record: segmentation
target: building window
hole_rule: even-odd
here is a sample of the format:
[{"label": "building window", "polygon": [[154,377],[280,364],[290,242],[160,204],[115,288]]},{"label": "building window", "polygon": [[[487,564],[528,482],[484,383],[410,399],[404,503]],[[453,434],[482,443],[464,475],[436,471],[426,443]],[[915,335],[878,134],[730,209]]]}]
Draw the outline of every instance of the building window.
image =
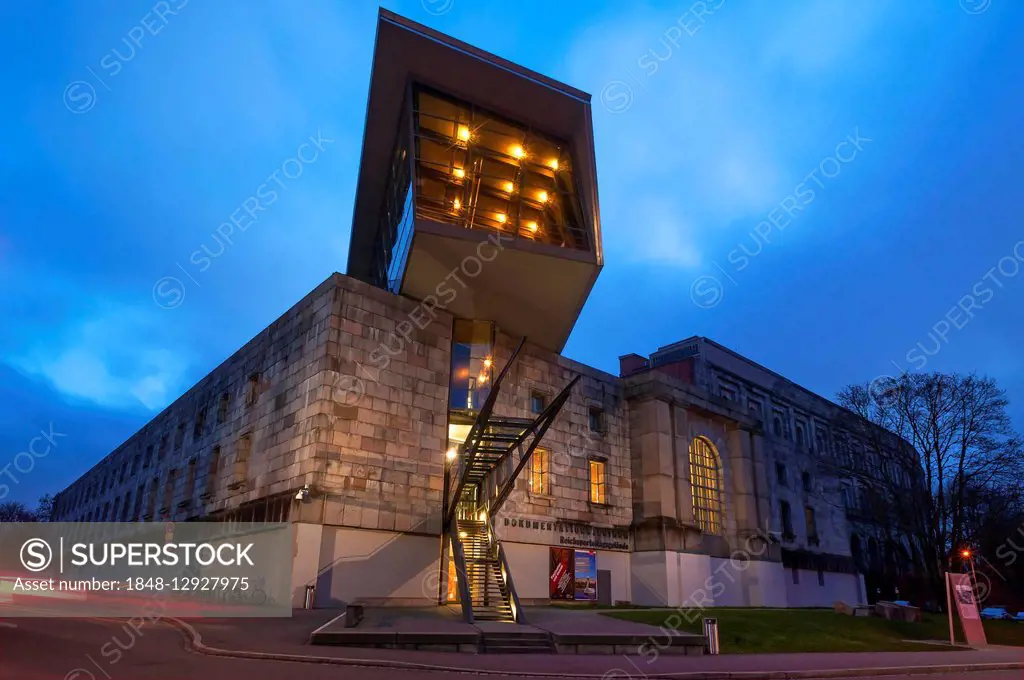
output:
[{"label": "building window", "polygon": [[819,568],[817,573],[818,577],[818,585],[823,587],[825,585],[825,581],[824,572],[823,570]]},{"label": "building window", "polygon": [[591,432],[599,433],[603,433],[606,431],[605,418],[605,414],[603,409],[596,407],[589,407],[589,427]]},{"label": "building window", "polygon": [[246,434],[239,437],[236,448],[236,453],[234,463],[232,488],[236,488],[242,485],[246,482],[248,475],[249,464],[252,446],[252,438],[250,434]]},{"label": "building window", "polygon": [[590,459],[589,466],[590,502],[594,504],[606,504],[606,463],[602,461]]},{"label": "building window", "polygon": [[225,423],[227,421],[230,401],[230,393],[225,392],[221,395],[218,407],[217,417],[216,421],[218,425]]},{"label": "building window", "polygon": [[778,416],[775,416],[773,420],[773,434],[776,436],[781,437],[783,433],[782,419]]},{"label": "building window", "polygon": [[168,439],[167,434],[161,437],[159,444],[159,448],[157,454],[158,458],[161,462],[166,454],[168,446]]},{"label": "building window", "polygon": [[125,494],[121,517],[120,518],[121,522],[128,521],[133,518],[130,516],[132,505],[132,493],[129,489]]},{"label": "building window", "polygon": [[690,477],[694,520],[703,532],[710,534],[721,534],[721,485],[718,455],[712,443],[704,437],[697,437],[692,441],[689,449],[690,465]]},{"label": "building window", "polygon": [[245,401],[247,407],[255,405],[258,402],[260,374],[258,372],[250,375],[248,379]]},{"label": "building window", "polygon": [[449,409],[453,411],[478,411],[483,405],[489,393],[494,374],[493,358],[494,330],[493,324],[489,322],[458,319],[454,322],[451,361],[451,369],[449,399]]},{"label": "building window", "polygon": [[203,435],[205,429],[207,413],[207,407],[203,407],[198,410],[195,421],[193,434],[194,440],[200,439]]},{"label": "building window", "polygon": [[186,499],[192,499],[196,494],[196,471],[197,459],[194,455],[188,462],[186,486]]},{"label": "building window", "polygon": [[780,510],[783,527],[783,534],[784,538],[791,539],[795,537],[793,529],[791,510],[790,504],[785,501],[780,501]]},{"label": "building window", "polygon": [[178,424],[174,442],[174,449],[179,450],[182,446],[184,442],[185,436],[185,430],[186,426],[184,422]]},{"label": "building window", "polygon": [[540,495],[548,495],[550,492],[549,470],[550,460],[549,451],[541,449],[535,449],[532,455],[530,463],[530,470],[529,485],[532,493]]},{"label": "building window", "polygon": [[801,476],[802,482],[802,487],[805,492],[810,493],[812,490],[812,481],[810,472],[804,471]]},{"label": "building window", "polygon": [[220,446],[214,446],[211,453],[206,480],[204,495],[211,497],[215,494],[220,465],[221,450]]},{"label": "building window", "polygon": [[543,412],[547,405],[547,396],[543,393],[533,389],[530,396],[530,409],[532,413],[539,414]]},{"label": "building window", "polygon": [[148,520],[152,519],[156,510],[157,495],[159,491],[159,477],[154,477],[151,481],[146,514],[145,519]]},{"label": "building window", "polygon": [[477,230],[497,232],[506,236],[576,250],[591,250],[583,214],[576,194],[570,150],[567,143],[478,107],[417,86],[415,93],[413,131],[415,139],[415,217]]},{"label": "building window", "polygon": [[818,544],[818,536],[815,512],[813,508],[809,506],[805,506],[805,519],[808,541],[814,544]]},{"label": "building window", "polygon": [[173,468],[169,472],[165,484],[164,495],[161,507],[161,514],[167,514],[172,504],[173,500],[174,491],[177,475],[177,470]]},{"label": "building window", "polygon": [[778,485],[783,486],[788,486],[788,477],[787,470],[785,465],[781,463],[776,463],[775,466],[776,476]]},{"label": "building window", "polygon": [[799,447],[803,447],[805,444],[804,428],[800,425],[797,425],[795,430],[796,442]]}]

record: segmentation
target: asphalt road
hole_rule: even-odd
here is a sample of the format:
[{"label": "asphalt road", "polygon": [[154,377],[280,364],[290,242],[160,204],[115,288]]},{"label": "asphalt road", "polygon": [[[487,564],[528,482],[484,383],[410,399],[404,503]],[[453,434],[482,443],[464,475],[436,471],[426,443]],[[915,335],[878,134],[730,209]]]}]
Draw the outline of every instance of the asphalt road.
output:
[{"label": "asphalt road", "polygon": [[[283,678],[300,678],[304,680],[388,680],[396,678],[431,680],[459,675],[438,672],[410,671],[212,657],[186,651],[178,631],[163,624],[145,623],[134,629],[120,620],[17,619],[0,622],[0,680],[197,680],[208,678],[219,680],[279,680]],[[975,680],[1020,680],[1020,671],[995,673],[975,673],[944,676],[918,676],[932,678],[966,677]],[[511,669],[507,677],[517,677]]]}]

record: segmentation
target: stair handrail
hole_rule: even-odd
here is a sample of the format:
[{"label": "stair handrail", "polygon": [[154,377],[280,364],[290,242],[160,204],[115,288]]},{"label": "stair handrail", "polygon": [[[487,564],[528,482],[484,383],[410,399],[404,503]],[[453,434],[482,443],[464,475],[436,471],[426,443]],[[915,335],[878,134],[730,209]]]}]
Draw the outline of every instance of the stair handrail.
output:
[{"label": "stair handrail", "polygon": [[526,624],[527,622],[524,611],[514,584],[508,559],[500,540],[498,540],[492,517],[487,518],[488,540],[491,546],[495,551],[499,561],[500,575],[504,582],[506,590],[509,594],[514,621],[518,624]]},{"label": "stair handrail", "polygon": [[486,427],[497,398],[501,383],[525,344],[526,340],[524,336],[505,364],[498,376],[493,382],[486,398],[464,442],[460,447],[463,458],[453,496],[454,500],[445,519],[445,524],[450,525],[454,517],[458,503],[466,483],[466,473],[470,468],[476,456],[479,438]]},{"label": "stair handrail", "polygon": [[469,589],[464,549],[458,534],[457,523],[452,523],[448,532],[451,544],[457,576],[457,585],[462,613],[465,621],[471,625],[474,621],[471,596]]}]

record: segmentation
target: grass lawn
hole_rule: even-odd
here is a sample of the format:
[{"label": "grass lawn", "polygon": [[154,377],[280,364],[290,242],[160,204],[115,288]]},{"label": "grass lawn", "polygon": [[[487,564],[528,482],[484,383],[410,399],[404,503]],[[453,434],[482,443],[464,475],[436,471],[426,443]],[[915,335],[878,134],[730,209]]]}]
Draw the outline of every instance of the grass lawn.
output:
[{"label": "grass lawn", "polygon": [[[764,609],[710,608],[691,624],[681,613],[666,609],[639,611],[608,611],[601,614],[616,618],[669,628],[674,626],[682,632],[700,633],[702,617],[717,617],[721,653],[871,652],[894,651],[937,651],[953,648],[912,643],[906,640],[948,640],[948,620],[942,615],[925,614],[922,623],[916,624],[891,621],[876,617],[854,617],[837,614],[828,609]],[[984,625],[989,644],[1024,646],[1024,622],[986,621]],[[957,624],[957,640],[962,642],[962,634]]]}]

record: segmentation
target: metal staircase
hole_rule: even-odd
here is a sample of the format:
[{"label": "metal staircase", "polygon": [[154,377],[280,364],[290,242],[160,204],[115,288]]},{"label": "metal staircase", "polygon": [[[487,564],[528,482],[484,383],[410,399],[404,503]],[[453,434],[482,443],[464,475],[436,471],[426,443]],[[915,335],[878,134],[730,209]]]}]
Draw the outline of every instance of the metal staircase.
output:
[{"label": "metal staircase", "polygon": [[458,520],[459,536],[463,543],[466,566],[466,573],[472,605],[474,620],[514,621],[512,597],[507,583],[501,572],[501,564],[498,555],[498,546],[485,521]]},{"label": "metal staircase", "polygon": [[495,534],[493,519],[514,488],[515,481],[568,398],[580,376],[576,375],[547,408],[534,419],[494,416],[493,409],[503,381],[525,343],[525,338],[512,354],[493,384],[471,427],[465,443],[461,445],[457,464],[449,472],[447,506],[444,518],[458,577],[460,599],[465,620],[513,621],[525,624],[525,618],[515,590],[506,556]]}]

